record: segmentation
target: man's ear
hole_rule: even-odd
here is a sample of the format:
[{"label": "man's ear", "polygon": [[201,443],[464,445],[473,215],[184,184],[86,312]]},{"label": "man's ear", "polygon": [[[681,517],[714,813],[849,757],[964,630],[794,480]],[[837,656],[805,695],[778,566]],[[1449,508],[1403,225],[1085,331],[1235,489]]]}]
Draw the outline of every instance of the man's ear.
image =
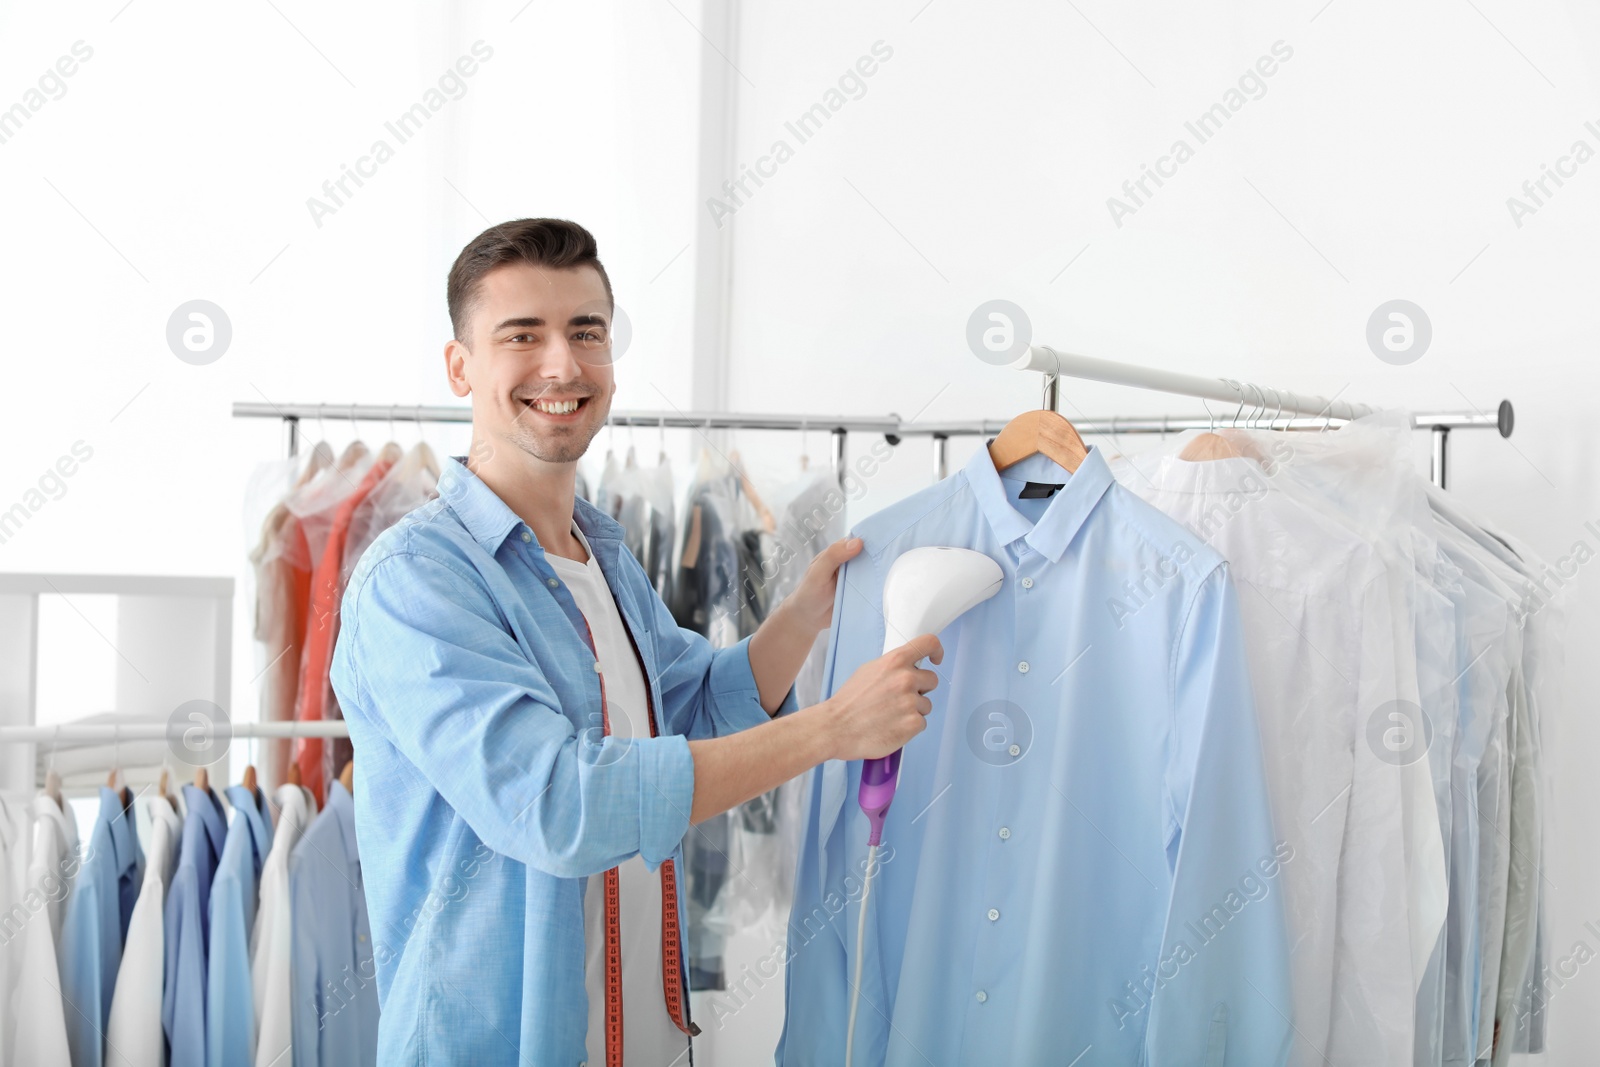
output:
[{"label": "man's ear", "polygon": [[443,353],[448,384],[454,394],[459,397],[465,397],[471,394],[471,387],[466,375],[466,363],[471,354],[470,349],[463,343],[452,338],[446,345]]}]

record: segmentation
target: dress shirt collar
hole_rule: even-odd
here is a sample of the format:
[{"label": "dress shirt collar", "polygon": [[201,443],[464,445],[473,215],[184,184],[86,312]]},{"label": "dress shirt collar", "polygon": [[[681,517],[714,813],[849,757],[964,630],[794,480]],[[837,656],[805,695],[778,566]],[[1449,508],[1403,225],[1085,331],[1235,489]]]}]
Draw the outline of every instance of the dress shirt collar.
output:
[{"label": "dress shirt collar", "polygon": [[235,817],[247,819],[253,845],[251,850],[255,873],[259,876],[261,865],[270,848],[272,833],[272,824],[265,814],[265,799],[259,788],[250,791],[240,784],[226,788],[226,794],[236,813]]},{"label": "dress shirt collar", "polygon": [[1092,445],[1076,473],[1070,473],[1043,454],[1032,455],[1007,469],[1005,477],[1066,483],[1051,497],[1047,509],[1036,524],[1013,507],[987,447],[994,439],[987,439],[977,448],[962,470],[992,530],[1005,546],[1019,538],[1056,563],[1114,479],[1099,448]]},{"label": "dress shirt collar", "polygon": [[[472,536],[490,552],[495,552],[504,540],[522,521],[510,507],[467,466],[465,456],[451,456],[451,461],[443,465],[437,485],[438,493]],[[592,540],[622,541],[624,530],[620,523],[580,496],[574,495],[574,518],[586,537]]]},{"label": "dress shirt collar", "polygon": [[220,802],[213,791],[208,788],[204,791],[191,784],[186,784],[183,789],[189,817],[199,817],[216,856],[220,856],[225,843],[226,833],[226,824]]},{"label": "dress shirt collar", "polygon": [[104,785],[99,789],[101,802],[97,820],[105,823],[110,835],[118,876],[138,863],[138,843],[133,821],[130,815],[131,809],[125,809],[121,794]]},{"label": "dress shirt collar", "polygon": [[358,864],[359,858],[354,822],[353,799],[340,781],[335,780],[328,788],[322,816],[337,820],[337,822],[347,861],[353,866]]}]

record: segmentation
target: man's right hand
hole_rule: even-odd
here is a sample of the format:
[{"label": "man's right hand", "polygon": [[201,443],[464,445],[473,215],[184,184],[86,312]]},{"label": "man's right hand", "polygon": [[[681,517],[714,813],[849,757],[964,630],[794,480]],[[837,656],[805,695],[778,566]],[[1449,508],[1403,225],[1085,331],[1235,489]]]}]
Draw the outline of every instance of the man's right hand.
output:
[{"label": "man's right hand", "polygon": [[942,663],[943,649],[935,634],[924,634],[862,666],[829,698],[816,707],[829,718],[830,758],[846,760],[880,758],[893,753],[926,728],[925,716],[931,711],[932,703],[924,694],[934,689],[939,681],[935,672],[915,665],[926,656],[935,664]]}]

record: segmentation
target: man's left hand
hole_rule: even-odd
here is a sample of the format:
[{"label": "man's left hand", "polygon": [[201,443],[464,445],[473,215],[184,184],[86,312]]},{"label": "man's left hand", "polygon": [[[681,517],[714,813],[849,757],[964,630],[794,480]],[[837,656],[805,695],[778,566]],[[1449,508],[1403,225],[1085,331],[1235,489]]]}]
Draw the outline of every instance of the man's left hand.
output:
[{"label": "man's left hand", "polygon": [[839,567],[860,552],[863,543],[860,538],[845,538],[832,543],[812,560],[796,589],[785,600],[783,606],[794,614],[791,618],[814,634],[823,630],[831,624],[833,606],[835,602]]}]

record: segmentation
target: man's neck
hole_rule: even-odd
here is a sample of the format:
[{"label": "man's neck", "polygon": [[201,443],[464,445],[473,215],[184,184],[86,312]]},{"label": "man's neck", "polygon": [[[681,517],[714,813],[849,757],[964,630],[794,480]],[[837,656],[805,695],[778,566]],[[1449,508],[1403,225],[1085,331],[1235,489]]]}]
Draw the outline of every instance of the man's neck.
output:
[{"label": "man's neck", "polygon": [[476,460],[476,448],[468,460],[468,466],[532,531],[539,544],[546,552],[581,562],[588,558],[581,544],[572,533],[577,463],[548,463],[516,450],[512,463]]}]

